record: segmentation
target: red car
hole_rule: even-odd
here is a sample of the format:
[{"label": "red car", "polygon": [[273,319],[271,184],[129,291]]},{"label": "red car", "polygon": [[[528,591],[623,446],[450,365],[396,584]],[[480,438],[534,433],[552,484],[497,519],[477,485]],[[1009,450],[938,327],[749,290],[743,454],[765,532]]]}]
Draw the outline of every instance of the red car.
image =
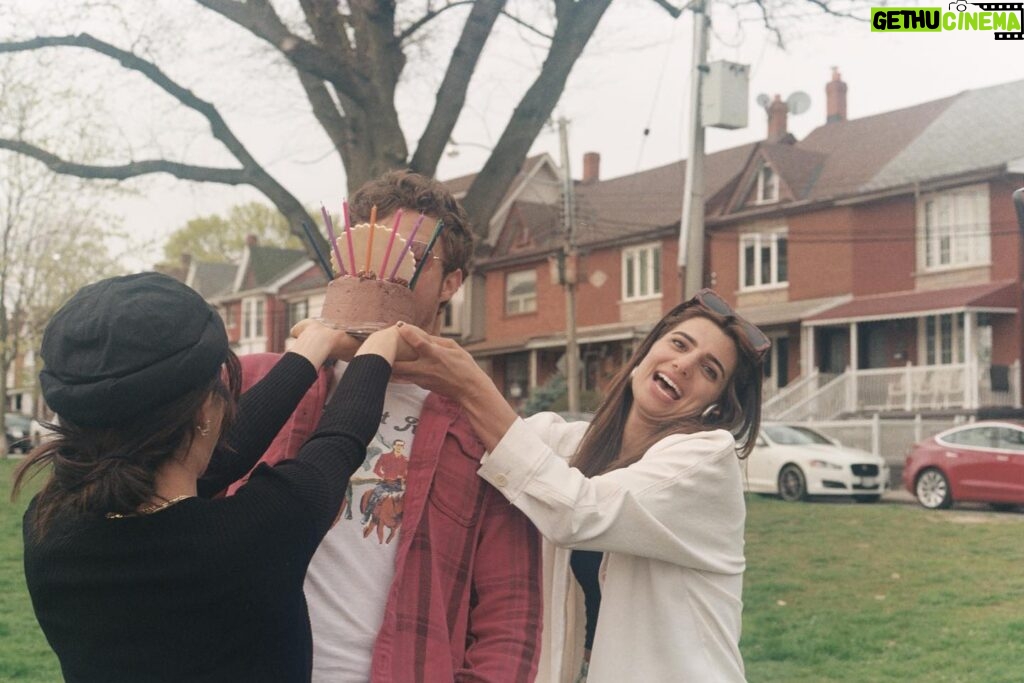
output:
[{"label": "red car", "polygon": [[931,509],[949,508],[954,502],[968,501],[989,503],[997,509],[1011,509],[1024,503],[1024,425],[1015,422],[999,421],[983,421],[955,427],[942,432],[915,445],[907,457],[902,476],[904,487],[911,492],[924,507]]}]

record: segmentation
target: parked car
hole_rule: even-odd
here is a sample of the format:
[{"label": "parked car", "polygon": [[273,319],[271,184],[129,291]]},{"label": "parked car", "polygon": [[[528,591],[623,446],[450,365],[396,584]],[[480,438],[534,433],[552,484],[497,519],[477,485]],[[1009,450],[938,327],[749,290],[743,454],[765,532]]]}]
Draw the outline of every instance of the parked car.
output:
[{"label": "parked car", "polygon": [[1024,424],[1006,421],[982,421],[948,429],[913,446],[906,459],[902,477],[904,485],[924,507],[931,509],[949,508],[955,502],[982,502],[991,504],[998,509],[1010,509],[1024,503]]},{"label": "parked car", "polygon": [[26,453],[32,448],[30,428],[32,422],[31,418],[20,413],[12,412],[7,412],[4,419],[5,433],[9,452],[15,452]]},{"label": "parked car", "polygon": [[800,501],[812,496],[849,496],[859,502],[877,502],[889,485],[889,467],[883,458],[860,449],[847,447],[815,430],[802,425],[778,423],[765,423],[762,427],[753,451],[746,461],[746,483],[748,491],[776,495],[787,501]]}]

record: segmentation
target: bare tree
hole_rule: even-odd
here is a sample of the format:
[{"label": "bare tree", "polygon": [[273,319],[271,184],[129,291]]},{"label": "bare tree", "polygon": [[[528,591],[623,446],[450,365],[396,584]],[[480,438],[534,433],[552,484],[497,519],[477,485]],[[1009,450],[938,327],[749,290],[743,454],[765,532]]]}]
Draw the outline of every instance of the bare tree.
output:
[{"label": "bare tree", "polygon": [[[0,397],[6,397],[9,389],[35,386],[36,357],[43,328],[56,309],[77,289],[88,282],[113,272],[116,267],[109,251],[108,239],[115,234],[104,219],[97,196],[84,187],[85,181],[55,174],[34,159],[12,153],[0,153]],[[32,111],[39,106],[29,86],[0,76],[0,116],[17,131],[27,133],[33,121]],[[0,453],[7,453],[6,436],[0,434]],[[4,411],[0,411],[0,425],[8,405],[4,399]],[[14,387],[8,387],[8,376],[13,378]]]},{"label": "bare tree", "polygon": [[[344,166],[350,190],[386,170],[405,166],[433,176],[465,103],[467,91],[485,45],[500,20],[518,22],[547,43],[547,54],[534,80],[516,106],[490,156],[464,201],[478,231],[486,235],[488,222],[535,139],[557,103],[570,72],[612,0],[551,0],[553,31],[547,31],[510,12],[506,0],[449,0],[445,2],[403,3],[400,14],[396,0],[300,0],[294,17],[283,14],[271,0],[192,0],[197,4],[272,48],[297,77],[314,116],[327,135]],[[268,198],[288,220],[293,232],[300,234],[301,221],[311,219],[301,203],[256,160],[213,103],[200,98],[146,56],[146,50],[119,46],[86,33],[47,35],[40,34],[24,39],[0,36],[0,53],[79,49],[101,55],[144,77],[183,107],[204,117],[211,134],[233,158],[235,164],[221,167],[189,164],[166,158],[133,160],[118,164],[91,164],[63,157],[37,140],[17,136],[0,137],[0,147],[36,159],[58,173],[87,178],[121,180],[154,173],[167,173],[184,180],[251,186]],[[412,46],[429,39],[428,29],[441,17],[459,10],[469,10],[439,85],[426,127],[412,154],[399,118],[395,95]],[[665,0],[650,0],[674,17],[681,11]]]}]

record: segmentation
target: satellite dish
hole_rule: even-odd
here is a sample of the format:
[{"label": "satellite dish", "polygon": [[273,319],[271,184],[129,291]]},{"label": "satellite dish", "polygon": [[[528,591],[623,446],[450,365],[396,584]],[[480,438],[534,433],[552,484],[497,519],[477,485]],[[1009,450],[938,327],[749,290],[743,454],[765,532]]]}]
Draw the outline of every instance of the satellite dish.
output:
[{"label": "satellite dish", "polygon": [[811,101],[809,95],[801,91],[795,91],[786,100],[788,112],[795,115],[800,114],[808,110]]},{"label": "satellite dish", "polygon": [[756,103],[763,108],[767,108],[770,102],[770,98],[767,94],[761,93],[756,97]]}]

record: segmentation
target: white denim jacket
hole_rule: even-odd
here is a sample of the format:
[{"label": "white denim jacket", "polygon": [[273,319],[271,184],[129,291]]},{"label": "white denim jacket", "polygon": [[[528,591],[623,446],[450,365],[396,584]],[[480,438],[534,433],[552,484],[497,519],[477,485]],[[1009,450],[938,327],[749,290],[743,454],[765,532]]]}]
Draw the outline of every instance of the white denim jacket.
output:
[{"label": "white denim jacket", "polygon": [[600,571],[602,599],[587,683],[642,681],[646,683],[701,683],[745,681],[740,649],[745,508],[741,469],[732,435],[724,430],[669,436],[654,444],[637,463],[590,479],[567,464],[587,428],[586,423],[567,423],[553,413],[544,413],[515,422],[492,453],[485,455],[478,473],[528,516],[544,536],[545,606],[543,641],[538,679],[540,683],[572,683],[582,663],[585,620],[583,594],[568,567],[572,548],[605,552]]}]

